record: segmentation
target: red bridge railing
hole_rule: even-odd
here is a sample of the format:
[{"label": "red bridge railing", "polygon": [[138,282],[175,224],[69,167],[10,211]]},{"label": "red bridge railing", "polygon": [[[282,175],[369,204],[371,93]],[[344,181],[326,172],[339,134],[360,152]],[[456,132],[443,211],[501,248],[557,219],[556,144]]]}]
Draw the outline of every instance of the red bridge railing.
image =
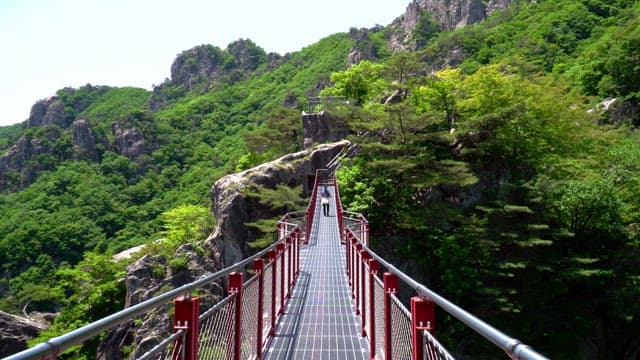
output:
[{"label": "red bridge railing", "polygon": [[[378,255],[369,248],[369,225],[363,214],[344,212],[340,214],[344,219],[344,226],[341,230],[344,234],[346,245],[345,251],[346,271],[348,282],[351,287],[355,313],[360,316],[362,336],[367,337],[369,341],[371,358],[398,359],[454,359],[434,336],[436,327],[435,306],[439,307],[506,352],[511,359],[542,360],[546,358],[518,340],[510,337],[489,325],[408,276]],[[407,307],[397,298],[401,282],[414,292]],[[383,268],[387,270],[380,277]]]},{"label": "red bridge railing", "polygon": [[[284,215],[277,225],[277,241],[267,248],[252,256],[202,279],[167,292],[61,336],[53,338],[34,347],[8,357],[3,360],[32,359],[55,359],[66,350],[89,339],[99,336],[103,332],[140,318],[149,313],[160,311],[169,303],[174,302],[173,333],[144,354],[134,357],[138,359],[226,359],[261,359],[263,349],[269,336],[275,335],[276,323],[290,297],[300,269],[300,249],[304,221],[303,212]],[[192,295],[212,283],[228,282],[227,296],[200,315],[201,297]]]}]

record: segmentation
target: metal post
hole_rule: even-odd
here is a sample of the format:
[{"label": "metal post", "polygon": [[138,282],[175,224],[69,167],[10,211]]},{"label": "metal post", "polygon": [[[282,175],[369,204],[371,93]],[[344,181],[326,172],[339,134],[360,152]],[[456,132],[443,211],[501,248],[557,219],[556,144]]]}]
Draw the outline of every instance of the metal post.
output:
[{"label": "metal post", "polygon": [[350,243],[351,234],[348,230],[345,235],[346,235],[345,253],[346,263],[345,265],[347,278],[348,280],[348,285],[351,286],[350,267],[350,257],[351,241]]},{"label": "metal post", "polygon": [[362,260],[361,251],[362,253],[362,246],[359,242],[356,246],[356,250],[355,254],[357,258],[355,265],[355,280],[354,284],[355,290],[356,314],[357,315],[361,315],[361,307],[360,309],[361,301],[361,283],[360,285],[361,279],[361,268],[360,263]]},{"label": "metal post", "polygon": [[[193,360],[197,359],[198,351],[199,317],[199,306],[200,304],[198,296],[194,298],[182,296],[174,300],[174,330],[186,329],[186,336],[177,339],[175,348],[179,348],[181,344],[184,354],[184,360]],[[177,360],[182,354],[178,352],[173,354],[172,360]],[[184,343],[182,343],[184,338]]]},{"label": "metal post", "polygon": [[411,323],[412,343],[413,347],[412,352],[412,360],[422,360],[424,357],[424,346],[422,332],[425,330],[432,332],[434,331],[433,325],[434,323],[434,306],[433,302],[422,299],[418,297],[411,297]]},{"label": "metal post", "polygon": [[238,273],[234,272],[229,275],[229,293],[236,294],[235,301],[235,322],[234,326],[233,357],[234,360],[241,360],[241,349],[242,315],[243,276],[242,272]]},{"label": "metal post", "polygon": [[392,359],[392,336],[391,297],[392,294],[396,294],[398,290],[398,277],[394,274],[388,272],[383,274],[384,292],[384,321],[385,359],[390,360]]},{"label": "metal post", "polygon": [[366,297],[366,285],[367,275],[366,266],[368,263],[369,258],[370,260],[370,255],[363,249],[361,252],[361,293],[361,312],[362,336],[365,337],[367,336],[366,329],[367,304]]},{"label": "metal post", "polygon": [[281,257],[280,262],[280,268],[281,266],[280,273],[280,308],[278,314],[280,315],[284,313],[285,291],[285,269],[284,248],[285,244],[281,242],[277,246],[277,252],[279,257]]},{"label": "metal post", "polygon": [[287,240],[287,244],[288,250],[287,249],[288,256],[287,254],[288,260],[288,291],[287,298],[291,298],[291,294],[294,283],[293,276],[293,236],[295,236],[295,234],[290,235],[292,236],[288,236]]},{"label": "metal post", "polygon": [[374,259],[369,259],[369,298],[370,302],[369,307],[369,323],[370,329],[369,333],[370,355],[371,360],[375,360],[376,350],[376,334],[375,299],[375,276],[377,275],[379,268],[379,262]]},{"label": "metal post", "polygon": [[295,265],[296,271],[296,280],[299,275],[300,269],[300,250],[301,244],[300,240],[301,236],[301,232],[299,231],[297,232],[296,241],[296,249],[295,247],[296,253],[296,267]]},{"label": "metal post", "polygon": [[277,263],[277,255],[275,250],[269,250],[267,253],[269,260],[272,264],[271,291],[271,326],[269,336],[275,336],[276,312],[276,299],[277,291],[276,293]]},{"label": "metal post", "polygon": [[253,267],[258,277],[258,307],[257,314],[258,312],[257,323],[257,333],[256,356],[256,360],[262,360],[263,330],[263,323],[264,301],[264,259],[254,259]]},{"label": "metal post", "polygon": [[369,238],[370,229],[370,226],[367,222],[365,225],[364,231],[364,235],[363,244],[367,247],[371,246],[370,245]]},{"label": "metal post", "polygon": [[355,289],[356,285],[355,276],[356,276],[355,271],[356,255],[357,257],[356,249],[356,245],[357,241],[355,237],[352,237],[351,242],[351,261],[350,265],[351,271],[351,280],[352,298],[356,299],[355,298]]}]

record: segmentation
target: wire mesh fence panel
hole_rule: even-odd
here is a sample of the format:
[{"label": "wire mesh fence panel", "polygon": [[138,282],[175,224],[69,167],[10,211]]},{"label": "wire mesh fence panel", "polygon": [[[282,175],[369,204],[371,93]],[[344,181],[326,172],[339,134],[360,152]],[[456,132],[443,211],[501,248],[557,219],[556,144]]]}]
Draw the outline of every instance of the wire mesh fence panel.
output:
[{"label": "wire mesh fence panel", "polygon": [[236,297],[235,294],[229,296],[200,316],[200,327],[198,357],[200,359],[209,359],[213,360],[222,359],[226,360],[232,353],[235,317],[235,301]]},{"label": "wire mesh fence panel", "polygon": [[391,295],[391,301],[392,333],[392,358],[395,360],[410,360],[412,356],[411,351],[412,346],[411,329],[411,314],[395,295]]},{"label": "wire mesh fence panel", "polygon": [[290,260],[288,255],[289,253],[289,248],[285,247],[283,254],[282,259],[284,262],[284,284],[283,282],[284,290],[284,295],[285,299],[287,298],[288,294],[288,285],[290,281],[289,276],[289,265]]},{"label": "wire mesh fence panel", "polygon": [[276,303],[275,301],[276,317],[280,310],[281,298],[281,290],[282,286],[281,281],[281,272],[282,270],[281,261],[283,261],[283,257],[279,254],[276,258],[276,263],[274,268],[273,266],[273,271],[276,275],[275,288],[275,297]]},{"label": "wire mesh fence panel", "polygon": [[271,315],[272,305],[272,296],[274,290],[272,286],[273,270],[273,263],[268,263],[270,264],[266,265],[263,272],[264,276],[264,295],[263,312],[261,316],[263,323],[263,339],[266,339],[270,331],[272,319]]},{"label": "wire mesh fence panel", "polygon": [[454,360],[454,358],[437,340],[432,334],[427,331],[423,331],[422,333],[424,348],[425,359],[430,360]]},{"label": "wire mesh fence panel", "polygon": [[242,303],[242,321],[241,344],[241,359],[251,359],[255,357],[257,353],[256,349],[257,341],[258,307],[259,276],[255,275],[244,284]]},{"label": "wire mesh fence panel", "polygon": [[370,288],[369,279],[369,266],[363,266],[365,280],[363,283],[363,297],[362,295],[363,303],[361,317],[365,324],[365,328],[366,336],[369,336],[371,330],[368,330],[369,324],[371,319],[369,317],[370,311],[369,306],[370,308],[370,301],[369,286]]},{"label": "wire mesh fence panel", "polygon": [[[185,329],[180,329],[145,353],[139,357],[135,358],[138,360],[153,360],[176,359],[184,359],[183,344],[185,343],[186,331]],[[180,342],[176,341],[181,338]]]},{"label": "wire mesh fence panel", "polygon": [[376,327],[375,336],[375,354],[377,359],[384,359],[384,288],[383,283],[377,276],[374,277],[375,291],[374,298],[375,296],[375,305],[376,309],[375,316],[376,318],[375,323]]}]

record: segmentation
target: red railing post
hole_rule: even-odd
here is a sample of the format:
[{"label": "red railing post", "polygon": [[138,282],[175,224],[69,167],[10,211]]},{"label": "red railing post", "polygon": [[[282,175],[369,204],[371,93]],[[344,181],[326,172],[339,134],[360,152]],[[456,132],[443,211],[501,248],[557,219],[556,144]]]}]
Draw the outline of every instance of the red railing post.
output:
[{"label": "red railing post", "polygon": [[392,304],[391,295],[397,293],[398,289],[398,279],[396,275],[388,272],[383,274],[384,292],[384,321],[385,359],[388,360],[392,359],[392,325],[391,308]]},{"label": "red railing post", "polygon": [[412,343],[413,347],[412,352],[412,360],[422,360],[424,357],[424,346],[422,332],[423,330],[434,331],[434,306],[433,302],[422,299],[418,297],[411,297],[411,323]]},{"label": "red railing post", "polygon": [[234,272],[229,275],[229,293],[236,294],[235,301],[235,316],[233,348],[233,360],[240,360],[241,358],[242,312],[243,278],[243,273],[238,273]]},{"label": "red railing post", "polygon": [[296,280],[299,275],[300,269],[300,247],[301,245],[300,240],[301,236],[301,232],[298,230],[296,237],[296,244],[295,249],[296,253],[295,258],[295,264],[296,274],[295,273]]},{"label": "red railing post", "polygon": [[291,294],[294,283],[293,278],[293,238],[296,234],[292,234],[292,235],[287,237],[287,253],[288,263],[287,261],[288,267],[288,285],[287,298],[291,298]]},{"label": "red railing post", "polygon": [[282,242],[276,245],[278,255],[277,256],[281,257],[280,262],[280,285],[281,283],[280,290],[280,308],[278,312],[279,315],[283,314],[284,310],[285,296],[285,260],[284,256],[285,244]]},{"label": "red railing post", "polygon": [[366,288],[366,281],[368,277],[367,275],[366,267],[370,258],[370,254],[363,249],[361,252],[361,303],[362,335],[363,337],[367,336],[366,329],[367,304],[366,297],[367,299]]},{"label": "red railing post", "polygon": [[348,230],[345,235],[346,239],[345,250],[346,265],[345,263],[346,273],[347,277],[349,286],[352,286],[351,281],[350,269],[351,245],[351,234]]},{"label": "red railing post", "polygon": [[360,263],[362,260],[362,246],[359,242],[356,246],[356,250],[355,254],[357,258],[355,265],[355,281],[354,285],[355,289],[356,314],[357,315],[361,315],[361,296],[362,298],[361,289],[361,268]]},{"label": "red railing post", "polygon": [[351,252],[350,263],[350,273],[351,277],[350,281],[352,293],[352,298],[356,299],[355,298],[356,276],[355,266],[357,254],[356,249],[357,240],[354,236],[351,239],[351,249],[350,254]]},{"label": "red railing post", "polygon": [[259,258],[254,260],[253,267],[258,277],[258,305],[257,314],[258,312],[257,321],[257,333],[256,356],[256,360],[262,360],[263,327],[264,298],[264,260]]},{"label": "red railing post", "polygon": [[[182,296],[174,300],[174,320],[173,325],[175,330],[186,329],[185,343],[182,345],[182,338],[178,338],[176,348],[184,348],[185,360],[193,360],[197,359],[198,351],[199,317],[199,307],[200,303],[198,297],[191,298]],[[174,352],[172,358],[173,360],[182,359],[182,354]]]},{"label": "red railing post", "polygon": [[271,289],[271,321],[270,336],[275,336],[276,312],[276,298],[277,294],[276,290],[277,290],[276,284],[277,278],[277,255],[276,250],[270,250],[266,253],[272,265]]},{"label": "red railing post", "polygon": [[379,262],[374,259],[369,259],[369,302],[370,300],[369,309],[369,322],[370,330],[368,335],[369,339],[370,349],[370,359],[375,360],[376,354],[376,334],[375,299],[375,276],[377,275],[379,268]]}]

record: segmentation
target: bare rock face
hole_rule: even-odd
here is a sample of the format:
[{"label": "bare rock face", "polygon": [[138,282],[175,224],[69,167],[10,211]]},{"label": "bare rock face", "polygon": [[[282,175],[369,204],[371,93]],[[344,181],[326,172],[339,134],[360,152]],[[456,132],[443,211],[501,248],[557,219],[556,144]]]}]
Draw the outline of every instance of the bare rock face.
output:
[{"label": "bare rock face", "polygon": [[[186,269],[172,270],[164,257],[146,255],[130,266],[127,270],[126,280],[127,296],[124,307],[130,307],[167,291],[181,286],[212,274],[222,267],[208,256],[199,255],[192,245],[182,245],[176,252],[174,258],[185,258],[187,263]],[[133,358],[137,358],[158,344],[173,332],[170,314],[172,304],[166,304],[138,319],[122,325],[110,332],[99,345],[96,358],[108,360],[117,359],[124,359],[125,355],[121,350],[134,344]],[[215,283],[198,290],[202,307],[209,307],[216,303],[222,296],[224,292],[221,285]]]},{"label": "bare rock face", "polygon": [[[406,9],[405,14],[394,20],[390,26],[389,48],[393,50],[416,50],[416,45],[412,36],[422,16],[429,16],[439,24],[441,30],[449,31],[479,22],[483,20],[492,13],[497,10],[504,9],[510,6],[515,0],[492,0],[488,1],[480,0],[414,0]],[[532,3],[536,0],[528,0]]]},{"label": "bare rock face", "polygon": [[211,189],[211,195],[214,214],[218,222],[215,229],[206,242],[208,247],[214,250],[215,255],[226,267],[250,255],[250,250],[246,244],[257,239],[257,234],[244,224],[260,219],[274,217],[280,215],[267,206],[259,203],[256,199],[247,198],[241,191],[252,184],[273,188],[280,184],[294,187],[302,184],[305,194],[309,194],[312,189],[314,176],[316,169],[324,168],[329,161],[342,150],[350,145],[349,141],[344,140],[336,143],[319,145],[313,150],[290,154],[273,161],[242,172],[228,175],[218,180]]},{"label": "bare rock face", "polygon": [[22,136],[17,143],[10,148],[8,152],[0,156],[0,190],[15,186],[24,187],[33,182],[38,171],[45,170],[35,166],[26,166],[27,162],[40,154],[50,153],[54,150],[43,143],[43,141],[37,138],[29,138]]},{"label": "bare rock face", "polygon": [[378,59],[378,53],[375,44],[370,37],[372,33],[385,30],[383,28],[378,26],[371,29],[361,28],[362,29],[351,28],[349,32],[350,38],[355,41],[355,46],[349,50],[347,66],[351,66],[358,63],[363,60],[374,60]]},{"label": "bare rock face", "polygon": [[91,129],[88,121],[83,119],[75,121],[72,125],[73,158],[77,160],[84,160],[99,161],[97,152],[95,138]]},{"label": "bare rock face", "polygon": [[302,113],[302,117],[304,132],[304,148],[309,149],[313,143],[333,142],[344,138],[348,132],[348,128],[338,121],[338,119],[331,117],[327,112],[323,111],[318,113]]},{"label": "bare rock face", "polygon": [[10,314],[0,311],[0,357],[3,357],[14,354],[23,350],[27,349],[27,341],[37,336],[39,332],[47,327],[40,323],[32,321],[28,319]]},{"label": "bare rock face", "polygon": [[114,145],[115,151],[119,154],[127,157],[130,159],[135,159],[140,155],[145,154],[145,141],[142,132],[135,128],[123,129],[121,128],[119,123],[115,122],[112,126],[112,132],[115,137]]},{"label": "bare rock face", "polygon": [[33,127],[54,124],[64,128],[68,127],[64,105],[60,99],[56,96],[53,96],[35,103],[32,107],[29,118],[27,121],[27,127]]}]

